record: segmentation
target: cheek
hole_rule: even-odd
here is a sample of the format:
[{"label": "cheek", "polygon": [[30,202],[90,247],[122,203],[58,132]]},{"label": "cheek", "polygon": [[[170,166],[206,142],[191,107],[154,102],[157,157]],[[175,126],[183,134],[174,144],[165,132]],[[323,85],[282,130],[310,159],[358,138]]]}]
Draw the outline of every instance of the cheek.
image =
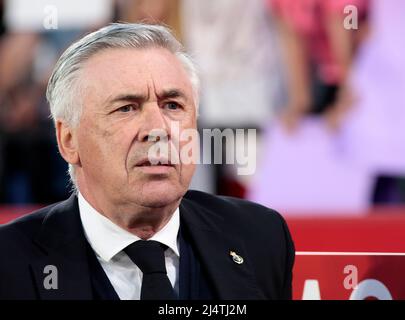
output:
[{"label": "cheek", "polygon": [[195,170],[195,164],[183,164],[181,168],[181,177],[180,177],[182,185],[188,188]]},{"label": "cheek", "polygon": [[120,134],[115,134],[110,130],[103,129],[93,125],[94,126],[83,127],[80,146],[80,151],[84,162],[91,163],[93,167],[97,168],[116,165],[118,159],[123,157],[126,151],[125,146],[125,134],[120,138]]},{"label": "cheek", "polygon": [[81,163],[84,169],[89,172],[93,171],[99,171],[105,161],[102,148],[103,145],[99,143],[99,140],[92,130],[89,130],[87,134],[86,133],[81,137],[79,145],[79,154],[81,161]]}]

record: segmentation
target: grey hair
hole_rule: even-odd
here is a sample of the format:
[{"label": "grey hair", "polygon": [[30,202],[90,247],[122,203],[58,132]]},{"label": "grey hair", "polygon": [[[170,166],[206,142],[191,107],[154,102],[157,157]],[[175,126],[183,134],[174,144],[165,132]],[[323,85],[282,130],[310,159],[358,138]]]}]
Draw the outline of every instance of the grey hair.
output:
[{"label": "grey hair", "polygon": [[[165,48],[175,55],[182,64],[189,77],[193,90],[195,104],[198,112],[199,80],[196,67],[190,56],[186,53],[183,47],[166,27],[155,25],[124,23],[113,23],[83,37],[66,49],[57,62],[49,80],[46,93],[46,96],[50,106],[51,115],[54,121],[61,120],[73,127],[78,126],[82,110],[82,104],[79,100],[80,80],[79,74],[85,62],[91,57],[102,50],[118,48],[125,48],[144,49],[157,47],[158,48]],[[74,167],[69,164],[69,172],[74,188],[76,187],[75,180]]]}]

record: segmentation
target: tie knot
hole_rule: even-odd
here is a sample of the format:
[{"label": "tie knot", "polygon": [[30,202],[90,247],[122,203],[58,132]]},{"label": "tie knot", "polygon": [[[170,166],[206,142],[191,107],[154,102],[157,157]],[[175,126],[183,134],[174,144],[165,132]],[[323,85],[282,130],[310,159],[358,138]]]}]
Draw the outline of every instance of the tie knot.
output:
[{"label": "tie knot", "polygon": [[143,240],[139,240],[131,244],[124,249],[125,252],[135,264],[139,267],[143,274],[160,273],[165,273],[166,275],[166,270],[164,253],[166,246],[156,241],[152,240],[147,241]]}]

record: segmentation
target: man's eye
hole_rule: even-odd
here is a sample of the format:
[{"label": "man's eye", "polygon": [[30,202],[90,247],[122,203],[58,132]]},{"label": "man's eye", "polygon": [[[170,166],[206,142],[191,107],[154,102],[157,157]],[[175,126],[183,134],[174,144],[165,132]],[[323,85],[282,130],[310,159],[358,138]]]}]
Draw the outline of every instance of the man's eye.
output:
[{"label": "man's eye", "polygon": [[121,107],[117,109],[117,111],[125,113],[133,111],[136,109],[136,106],[132,104],[130,105],[126,105]]},{"label": "man's eye", "polygon": [[169,103],[165,103],[164,108],[170,110],[177,110],[181,108],[179,104],[174,102],[167,102]]}]

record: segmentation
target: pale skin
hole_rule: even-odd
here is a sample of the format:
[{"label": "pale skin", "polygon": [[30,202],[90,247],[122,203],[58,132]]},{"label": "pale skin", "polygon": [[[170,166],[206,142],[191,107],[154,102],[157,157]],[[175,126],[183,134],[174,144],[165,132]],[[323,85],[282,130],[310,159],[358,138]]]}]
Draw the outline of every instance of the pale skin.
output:
[{"label": "pale skin", "polygon": [[[176,57],[165,48],[151,48],[147,49],[107,49],[96,54],[86,62],[80,74],[81,94],[83,109],[79,124],[75,128],[60,120],[56,121],[56,130],[59,149],[62,156],[67,162],[75,166],[78,189],[87,201],[99,212],[124,229],[144,239],[150,238],[166,224],[178,206],[189,185],[195,168],[195,164],[182,164],[147,166],[142,166],[142,162],[147,159],[148,151],[153,142],[147,140],[153,130],[158,130],[167,134],[169,141],[175,144],[176,137],[170,130],[172,121],[177,121],[181,132],[185,129],[196,129],[196,107],[191,83],[185,69]],[[185,143],[179,142],[180,150]]]}]

